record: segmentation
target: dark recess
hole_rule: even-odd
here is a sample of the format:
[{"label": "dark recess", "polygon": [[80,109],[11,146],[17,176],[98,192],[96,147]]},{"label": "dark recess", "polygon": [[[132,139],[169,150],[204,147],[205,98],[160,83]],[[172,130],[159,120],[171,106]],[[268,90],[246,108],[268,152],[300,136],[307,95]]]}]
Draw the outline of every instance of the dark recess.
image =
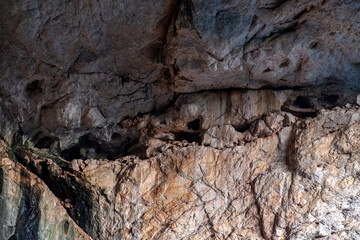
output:
[{"label": "dark recess", "polygon": [[250,128],[251,124],[252,123],[245,123],[247,124],[239,125],[232,125],[235,129],[237,131],[243,133],[245,132]]},{"label": "dark recess", "polygon": [[91,139],[90,140],[88,135],[84,135],[79,139],[79,143],[72,147],[65,150],[61,152],[60,156],[65,159],[69,161],[70,161],[74,159],[80,159],[95,158],[101,153],[105,153],[106,157],[109,159],[113,158],[111,157],[109,153],[107,153],[99,143]]},{"label": "dark recess", "polygon": [[40,80],[36,80],[32,82],[28,84],[27,83],[25,90],[28,97],[30,97],[36,94],[41,93],[42,93],[41,83]]},{"label": "dark recess", "polygon": [[79,138],[79,143],[67,149],[63,150],[59,155],[66,160],[70,161],[74,159],[83,159],[83,160],[91,158],[105,158],[109,160],[113,160],[120,157],[131,154],[137,155],[138,151],[132,152],[134,146],[139,144],[139,137],[138,133],[129,132],[128,134],[123,135],[116,133],[114,133],[110,142],[106,142],[91,136],[92,135],[85,135]]},{"label": "dark recess", "polygon": [[78,145],[75,146],[70,148],[63,151],[62,151],[60,156],[65,159],[69,161],[73,160],[74,159],[83,159],[83,158],[80,154],[80,146]]},{"label": "dark recess", "polygon": [[326,103],[330,105],[336,105],[339,99],[339,95],[325,95],[327,96],[323,96],[322,100]]},{"label": "dark recess", "polygon": [[190,143],[193,142],[195,142],[201,144],[201,141],[200,132],[171,132],[174,134],[175,138],[174,140],[177,141],[182,141],[184,140]]},{"label": "dark recess", "polygon": [[293,103],[293,106],[300,108],[313,108],[314,106],[314,105],[309,97],[303,96],[298,96]]},{"label": "dark recess", "polygon": [[201,123],[200,119],[196,119],[192,121],[187,124],[187,126],[189,130],[193,130],[197,131],[195,130],[200,130],[200,124],[201,126],[200,122]]},{"label": "dark recess", "polygon": [[46,148],[50,148],[50,147],[57,139],[57,138],[46,136],[42,138],[35,144],[36,149],[37,148],[41,148],[39,149]]}]

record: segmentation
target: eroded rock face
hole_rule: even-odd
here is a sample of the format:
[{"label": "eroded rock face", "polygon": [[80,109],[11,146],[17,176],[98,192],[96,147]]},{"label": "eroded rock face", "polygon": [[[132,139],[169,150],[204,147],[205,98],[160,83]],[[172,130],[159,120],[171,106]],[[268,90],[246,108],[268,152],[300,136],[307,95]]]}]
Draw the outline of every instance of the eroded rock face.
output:
[{"label": "eroded rock face", "polygon": [[0,150],[0,219],[1,223],[0,232],[0,239],[75,239],[88,240],[92,239],[73,221],[59,201],[48,188],[44,182],[19,163],[11,160],[5,151],[5,143],[1,141]]},{"label": "eroded rock face", "polygon": [[315,118],[299,118],[289,113],[278,111],[266,114],[251,123],[250,127],[243,132],[238,132],[230,124],[210,129],[201,137],[202,143],[175,140],[170,138],[153,139],[148,141],[148,149],[153,150],[146,159],[140,159],[134,156],[123,157],[114,161],[93,159],[65,161],[60,159],[53,161],[45,156],[46,152],[29,151],[19,147],[15,150],[21,163],[39,175],[60,200],[72,218],[94,239],[177,239],[181,238],[202,239],[355,239],[359,238],[358,175],[359,170],[358,157],[358,147],[360,123],[360,110],[356,107],[347,109],[321,110]]},{"label": "eroded rock face", "polygon": [[274,0],[220,1],[187,0],[137,1],[6,1],[1,4],[0,27],[0,240],[29,239],[282,239],[360,239],[359,156],[360,132],[359,88],[359,3],[355,1],[318,0],[314,1]]},{"label": "eroded rock face", "polygon": [[38,139],[46,136],[59,137],[70,134],[78,138],[95,128],[112,126],[127,117],[132,118],[138,114],[162,109],[173,100],[174,93],[195,92],[206,89],[280,87],[308,86],[335,83],[358,89],[359,36],[359,3],[355,1],[260,1],[215,1],[211,3],[199,0],[176,1],[172,0],[138,2],[134,1],[101,2],[95,1],[52,2],[32,1],[4,1],[2,5],[0,41],[1,52],[0,81],[2,107],[10,112],[11,120],[18,122],[28,137]]},{"label": "eroded rock face", "polygon": [[353,87],[358,87],[358,77],[359,69],[357,65],[359,48],[349,48],[353,42],[358,42],[359,24],[359,3],[355,1],[290,1],[263,0],[233,1],[218,1],[186,0],[180,5],[178,14],[173,23],[173,28],[168,37],[167,49],[167,63],[173,66],[176,77],[176,90],[190,92],[195,89],[235,87],[258,88],[265,85],[278,86],[312,85],[335,81],[341,81]]}]

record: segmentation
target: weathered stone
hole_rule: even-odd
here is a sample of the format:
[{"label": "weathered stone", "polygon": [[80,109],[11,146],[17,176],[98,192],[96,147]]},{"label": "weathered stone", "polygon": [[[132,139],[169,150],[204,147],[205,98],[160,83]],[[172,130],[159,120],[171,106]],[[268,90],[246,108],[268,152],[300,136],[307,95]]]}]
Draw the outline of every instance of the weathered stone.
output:
[{"label": "weathered stone", "polygon": [[9,159],[5,151],[4,141],[0,144],[0,220],[1,224],[0,229],[0,239],[78,239],[84,240],[91,239],[68,215],[58,199],[48,188],[41,179],[36,176],[19,163]]},{"label": "weathered stone", "polygon": [[287,86],[317,84],[335,81],[343,81],[349,86],[359,88],[358,77],[359,70],[357,66],[359,47],[347,48],[359,38],[355,35],[360,31],[352,16],[357,15],[358,4],[354,1],[343,2],[331,1],[251,1],[233,2],[216,1],[210,4],[202,0],[182,1],[177,18],[173,20],[173,28],[168,37],[167,52],[167,64],[173,65],[176,70],[176,90],[182,92],[191,92],[195,90],[204,89],[232,87],[257,88],[268,85],[277,86]]},{"label": "weathered stone", "polygon": [[311,0],[298,1],[289,0],[206,1],[202,0],[118,1],[64,1],[6,0],[1,3],[0,34],[0,239],[249,239],[360,239],[359,163],[360,151],[359,44],[359,1]]},{"label": "weathered stone", "polygon": [[[2,60],[0,66],[2,107],[10,113],[11,121],[19,122],[27,137],[46,136],[57,136],[64,142],[65,135],[72,135],[75,130],[80,136],[99,127],[109,127],[128,117],[132,118],[139,114],[163,109],[172,100],[174,93],[193,92],[210,89],[282,87],[316,86],[337,83],[346,88],[359,89],[358,47],[355,43],[359,30],[356,18],[359,6],[356,1],[339,2],[335,1],[259,1],[251,0],[239,2],[216,1],[210,4],[201,0],[172,1],[164,0],[153,2],[103,2],[92,1],[85,3],[79,1],[69,2],[6,1],[2,6],[0,36],[8,36],[0,40]],[[62,143],[68,147],[73,143]]]},{"label": "weathered stone", "polygon": [[[358,239],[359,214],[356,199],[358,194],[357,161],[360,142],[360,123],[358,118],[354,119],[360,110],[354,109],[337,108],[333,110],[322,110],[316,118],[296,119],[290,127],[285,122],[286,113],[281,112],[268,114],[262,119],[253,123],[256,130],[250,142],[244,142],[243,133],[237,132],[230,124],[208,129],[203,137],[203,144],[211,146],[201,146],[196,143],[190,144],[171,140],[150,139],[148,157],[145,161],[132,157],[125,157],[116,161],[98,160],[73,160],[69,167],[76,171],[78,177],[73,178],[71,173],[54,168],[55,161],[47,165],[42,164],[41,156],[27,151],[19,156],[28,164],[51,186],[48,176],[64,179],[64,184],[76,194],[81,194],[91,207],[86,214],[92,221],[82,223],[82,227],[95,239],[111,239],[121,237],[125,239],[138,239],[142,238],[171,239],[185,238],[200,239],[208,238],[229,239],[253,238],[258,239],[310,239],[320,237],[334,237],[338,239]],[[62,202],[66,208],[71,209],[70,214],[80,213],[81,205],[66,197]],[[72,215],[77,221],[86,219]],[[9,159],[9,164],[15,164]]]},{"label": "weathered stone", "polygon": [[224,126],[210,128],[204,134],[202,143],[205,145],[208,145],[215,148],[233,147],[239,143],[239,141],[243,139],[243,135],[235,130],[231,125],[222,125]]}]

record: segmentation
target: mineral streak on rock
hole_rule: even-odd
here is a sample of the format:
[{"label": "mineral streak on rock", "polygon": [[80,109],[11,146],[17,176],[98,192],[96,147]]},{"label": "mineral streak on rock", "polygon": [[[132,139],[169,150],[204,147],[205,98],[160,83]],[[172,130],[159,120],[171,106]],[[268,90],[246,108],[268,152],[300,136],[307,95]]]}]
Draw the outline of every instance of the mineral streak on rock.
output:
[{"label": "mineral streak on rock", "polygon": [[77,239],[81,240],[146,239],[304,239],[360,239],[360,94],[359,36],[360,32],[360,2],[353,0],[340,1],[330,0],[286,0],[206,1],[202,0],[116,1],[81,1],[3,0],[0,7],[0,240]]}]

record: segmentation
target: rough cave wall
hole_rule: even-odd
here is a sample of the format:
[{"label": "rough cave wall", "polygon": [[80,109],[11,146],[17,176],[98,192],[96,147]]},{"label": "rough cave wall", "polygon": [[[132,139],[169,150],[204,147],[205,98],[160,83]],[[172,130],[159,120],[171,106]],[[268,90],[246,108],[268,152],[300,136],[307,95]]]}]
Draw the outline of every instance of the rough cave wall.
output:
[{"label": "rough cave wall", "polygon": [[312,239],[359,239],[359,206],[358,134],[359,109],[355,106],[360,88],[360,2],[327,0],[309,1],[282,0],[208,1],[197,0],[119,1],[17,1],[3,0],[0,6],[0,126],[2,153],[0,173],[0,221],[3,227],[0,239],[48,239],[50,235],[57,239]]}]

